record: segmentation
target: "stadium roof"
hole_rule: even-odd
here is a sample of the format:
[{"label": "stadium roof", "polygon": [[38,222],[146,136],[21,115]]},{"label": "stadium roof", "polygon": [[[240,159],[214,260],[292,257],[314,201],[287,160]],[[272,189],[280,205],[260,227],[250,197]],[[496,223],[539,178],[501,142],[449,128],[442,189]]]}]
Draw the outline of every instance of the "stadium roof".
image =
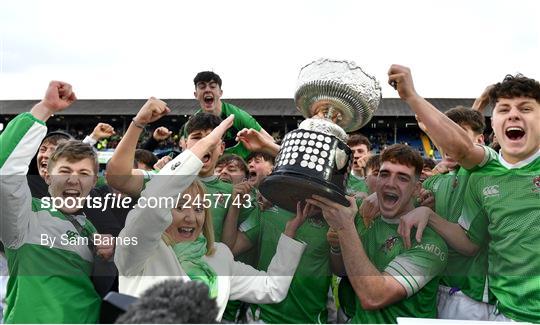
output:
[{"label": "stadium roof", "polygon": [[[97,100],[79,100],[73,104],[71,108],[62,112],[63,115],[135,115],[140,107],[147,101],[143,99],[99,99]],[[254,116],[301,116],[296,109],[292,98],[286,98],[284,99],[224,99],[224,101],[234,104],[244,109]],[[386,116],[390,117],[409,116],[413,115],[407,104],[398,98],[384,98],[379,107],[375,112],[374,116]],[[38,100],[2,100],[0,103],[0,115],[15,115],[29,110]],[[190,115],[198,109],[198,103],[193,99],[164,99],[172,110],[172,114],[183,115]],[[441,98],[427,98],[431,103],[440,110],[444,112],[450,108],[460,105],[471,107],[475,99]],[[490,116],[490,110],[486,110],[486,115]]]}]

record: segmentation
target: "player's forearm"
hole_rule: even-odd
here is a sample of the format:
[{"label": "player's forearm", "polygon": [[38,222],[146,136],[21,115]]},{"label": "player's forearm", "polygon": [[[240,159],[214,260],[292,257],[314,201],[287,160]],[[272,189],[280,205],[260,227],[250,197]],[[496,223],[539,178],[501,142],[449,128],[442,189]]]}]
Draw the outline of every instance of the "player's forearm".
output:
[{"label": "player's forearm", "polygon": [[231,250],[234,256],[236,256],[247,251],[253,247],[254,246],[253,244],[246,235],[242,232],[238,232],[234,246]]},{"label": "player's forearm", "polygon": [[447,117],[425,99],[417,95],[407,100],[407,103],[418,116],[425,126],[429,135],[433,142],[438,144],[445,152],[459,162],[467,158],[475,147],[464,130],[458,125]]},{"label": "player's forearm", "polygon": [[278,155],[280,148],[280,146],[275,143],[270,143],[266,148],[266,152],[274,157],[275,157]]},{"label": "player's forearm", "polygon": [[116,148],[110,160],[107,165],[107,174],[106,176],[108,184],[121,191],[125,190],[123,185],[129,182],[129,177],[132,173],[133,166],[138,139],[143,130],[136,126],[132,122]]},{"label": "player's forearm", "polygon": [[42,121],[45,122],[53,115],[53,111],[48,107],[41,101],[32,108],[30,112],[33,116]]},{"label": "player's forearm", "polygon": [[387,300],[388,292],[386,289],[386,282],[385,277],[372,263],[365,252],[361,241],[357,233],[353,223],[339,232],[339,237],[343,259],[347,275],[363,307],[370,309],[375,309],[380,306],[383,306]]},{"label": "player's forearm", "polygon": [[436,214],[434,211],[430,215],[428,225],[438,233],[447,243],[451,247],[458,252],[463,255],[470,256],[474,256],[479,251],[479,247],[470,240],[462,227],[458,224],[450,222]]},{"label": "player's forearm", "polygon": [[239,208],[237,205],[231,205],[228,210],[227,214],[223,223],[223,229],[222,234],[221,241],[231,249],[231,251],[233,250],[236,242],[237,236],[239,231],[237,225],[238,222]]}]

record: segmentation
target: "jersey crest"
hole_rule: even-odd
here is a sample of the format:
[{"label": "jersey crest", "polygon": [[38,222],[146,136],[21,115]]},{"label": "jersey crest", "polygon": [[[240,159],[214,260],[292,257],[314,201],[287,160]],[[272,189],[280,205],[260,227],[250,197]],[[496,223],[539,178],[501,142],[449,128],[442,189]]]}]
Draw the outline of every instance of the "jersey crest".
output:
[{"label": "jersey crest", "polygon": [[312,217],[308,217],[307,219],[308,223],[317,228],[322,228],[325,226],[326,222],[322,216],[314,216]]},{"label": "jersey crest", "polygon": [[385,254],[386,255],[392,250],[399,238],[398,236],[390,236],[381,246],[380,248]]},{"label": "jersey crest", "polygon": [[540,193],[540,175],[536,176],[533,180],[533,185],[536,186],[532,188],[533,192]]}]

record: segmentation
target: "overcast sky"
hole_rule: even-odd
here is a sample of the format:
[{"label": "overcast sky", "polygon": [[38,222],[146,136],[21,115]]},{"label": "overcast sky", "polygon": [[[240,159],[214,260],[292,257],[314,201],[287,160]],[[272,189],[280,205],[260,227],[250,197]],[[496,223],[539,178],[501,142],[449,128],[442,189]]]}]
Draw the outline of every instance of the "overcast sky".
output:
[{"label": "overcast sky", "polygon": [[386,84],[386,73],[391,63],[398,63],[411,67],[418,92],[425,97],[476,97],[487,84],[501,80],[505,74],[519,72],[540,80],[540,0],[523,1],[465,1],[405,0],[389,1],[331,0],[270,0],[144,1],[2,0],[0,6],[0,99],[33,99],[41,97],[49,80],[56,79],[72,83],[79,98],[145,98],[152,96],[163,98],[193,98],[193,75],[202,70],[213,70],[223,78],[224,98],[293,98],[299,69],[304,65],[321,57],[352,60],[378,79],[383,87],[383,97],[397,97],[396,92]]}]

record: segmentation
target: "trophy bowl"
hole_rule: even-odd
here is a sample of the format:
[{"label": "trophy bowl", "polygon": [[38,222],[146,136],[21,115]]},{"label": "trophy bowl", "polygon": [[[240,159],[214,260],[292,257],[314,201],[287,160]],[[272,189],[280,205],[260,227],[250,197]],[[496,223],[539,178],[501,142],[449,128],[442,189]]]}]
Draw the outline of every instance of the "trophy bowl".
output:
[{"label": "trophy bowl", "polygon": [[377,108],[381,100],[381,87],[374,77],[367,74],[353,62],[321,59],[304,66],[300,72],[297,90],[295,96],[295,102],[298,110],[307,118],[315,116],[320,112],[331,109],[338,115],[334,122],[347,132],[351,132],[359,129],[371,120],[373,113]]},{"label": "trophy bowl", "polygon": [[272,172],[261,184],[259,190],[264,197],[273,203],[295,214],[297,202],[310,198],[314,193],[349,207],[349,203],[345,196],[347,183],[352,161],[352,152],[347,145],[347,132],[355,131],[367,123],[372,118],[374,110],[378,107],[381,97],[381,89],[377,81],[352,62],[321,59],[304,66],[300,72],[298,86],[295,96],[296,107],[306,119],[299,125],[299,129],[290,132],[285,135]]}]

